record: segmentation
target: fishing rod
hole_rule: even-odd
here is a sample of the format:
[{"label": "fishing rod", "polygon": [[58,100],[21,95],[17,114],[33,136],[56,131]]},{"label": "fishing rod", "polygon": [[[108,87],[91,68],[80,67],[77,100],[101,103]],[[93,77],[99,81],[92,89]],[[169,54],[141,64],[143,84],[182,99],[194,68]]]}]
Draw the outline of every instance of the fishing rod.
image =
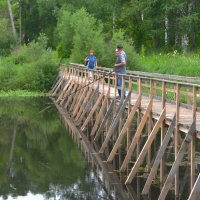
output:
[{"label": "fishing rod", "polygon": [[92,84],[97,81],[102,79],[103,78],[107,75],[108,76],[114,73],[113,71],[112,71],[108,73],[104,72],[103,74],[105,74],[99,78],[98,78],[95,80],[91,82],[90,82],[87,84],[83,86],[74,92],[71,93],[66,96],[65,98],[68,97],[72,96],[71,95],[76,93],[86,87]]},{"label": "fishing rod", "polygon": [[[73,94],[74,94],[79,91],[88,86],[99,80],[100,80],[106,76],[107,75],[108,76],[112,74],[115,75],[117,75],[115,72],[111,71],[109,73],[105,72],[103,72],[104,75],[99,78],[98,78],[95,80],[89,83],[84,86],[83,86],[74,92],[70,93],[67,97],[69,97]],[[51,107],[52,106],[48,106],[46,107],[40,111],[38,112],[41,113],[44,111],[45,111]],[[54,104],[53,102],[52,104]]]}]

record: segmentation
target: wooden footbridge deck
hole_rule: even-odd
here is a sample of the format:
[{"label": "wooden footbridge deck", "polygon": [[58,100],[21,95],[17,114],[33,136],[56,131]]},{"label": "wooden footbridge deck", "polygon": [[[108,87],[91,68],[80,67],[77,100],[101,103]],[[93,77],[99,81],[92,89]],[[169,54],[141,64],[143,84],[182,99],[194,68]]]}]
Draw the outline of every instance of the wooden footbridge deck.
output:
[{"label": "wooden footbridge deck", "polygon": [[[190,200],[199,199],[200,190],[199,155],[200,147],[198,147],[200,135],[200,78],[192,78],[155,74],[150,74],[139,72],[128,72],[123,78],[123,83],[122,90],[126,89],[126,97],[117,100],[117,75],[105,68],[98,68],[97,70],[89,72],[82,65],[74,64],[67,66],[63,66],[59,74],[58,79],[51,92],[55,103],[64,119],[73,130],[73,134],[77,133],[85,145],[85,155],[89,155],[97,160],[101,168],[107,167],[115,175],[113,179],[117,187],[118,199],[139,199],[139,195],[134,192],[134,185],[138,176],[142,177],[143,183],[138,192],[145,198],[151,199],[150,193],[152,186],[159,188],[156,198],[160,200],[167,199],[188,199]],[[92,73],[93,78],[92,83],[89,79],[89,73]],[[124,193],[118,190],[124,190]]]}]

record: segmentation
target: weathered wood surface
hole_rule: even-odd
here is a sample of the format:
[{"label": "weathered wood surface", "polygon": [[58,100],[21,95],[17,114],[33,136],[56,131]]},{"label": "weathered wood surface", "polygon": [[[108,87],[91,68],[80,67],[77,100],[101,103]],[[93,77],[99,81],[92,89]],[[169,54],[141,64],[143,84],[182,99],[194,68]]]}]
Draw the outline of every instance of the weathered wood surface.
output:
[{"label": "weathered wood surface", "polygon": [[[60,79],[54,88],[53,93],[57,98],[57,103],[71,112],[72,118],[81,129],[83,136],[90,140],[92,145],[100,157],[117,172],[121,181],[127,185],[127,190],[131,191],[131,184],[137,174],[145,164],[145,173],[141,172],[147,177],[143,190],[140,190],[138,185],[137,190],[146,196],[149,192],[153,179],[159,179],[161,185],[164,183],[159,198],[164,200],[174,181],[175,196],[178,197],[183,190],[185,183],[179,175],[179,166],[182,165],[182,159],[184,154],[188,153],[188,161],[191,166],[188,170],[190,174],[189,179],[190,179],[191,195],[195,196],[199,190],[196,185],[200,184],[195,180],[196,175],[195,168],[196,139],[200,130],[200,113],[197,105],[200,88],[199,86],[179,83],[177,82],[153,79],[149,79],[145,77],[134,77],[130,76],[121,78],[128,84],[128,90],[126,89],[127,98],[116,99],[117,89],[117,76],[112,77],[110,73],[106,74],[105,72],[93,72],[93,83],[88,82],[88,73],[86,70],[78,69],[72,67],[66,77],[67,82]],[[165,160],[170,156],[164,156],[164,154],[174,153],[174,160],[170,171],[166,172],[166,165]],[[181,103],[181,99],[186,95],[186,104]],[[169,142],[173,146],[173,150],[167,148]],[[180,138],[182,133],[186,133],[185,139]],[[166,100],[169,92],[172,100]],[[125,83],[123,80],[122,89],[122,94]],[[187,180],[187,174],[184,174],[184,180]],[[133,198],[135,195],[128,195]],[[185,90],[181,89],[185,86]],[[170,136],[174,133],[174,137]],[[90,131],[88,132],[88,126]]]}]

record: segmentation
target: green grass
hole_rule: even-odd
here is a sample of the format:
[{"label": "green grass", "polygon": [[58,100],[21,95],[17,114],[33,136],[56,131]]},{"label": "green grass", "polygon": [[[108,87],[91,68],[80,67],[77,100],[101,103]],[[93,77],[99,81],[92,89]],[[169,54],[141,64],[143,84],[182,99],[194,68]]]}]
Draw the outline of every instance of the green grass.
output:
[{"label": "green grass", "polygon": [[183,76],[200,77],[200,55],[198,54],[190,54],[186,55],[178,54],[175,52],[171,54],[157,54],[146,56],[140,56],[138,57],[136,62],[137,67],[140,71],[144,71],[154,73],[171,74]]},{"label": "green grass", "polygon": [[18,97],[16,96],[21,97],[33,97],[44,96],[48,96],[48,93],[36,92],[29,91],[25,90],[19,90],[11,91],[13,90],[7,91],[0,90],[0,97]]}]

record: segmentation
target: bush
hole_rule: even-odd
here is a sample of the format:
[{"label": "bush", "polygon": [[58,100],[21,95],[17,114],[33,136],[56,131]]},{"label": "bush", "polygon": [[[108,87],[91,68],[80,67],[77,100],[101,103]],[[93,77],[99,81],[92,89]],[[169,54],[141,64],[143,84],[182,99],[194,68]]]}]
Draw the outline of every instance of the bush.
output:
[{"label": "bush", "polygon": [[47,41],[45,36],[41,35],[37,42],[32,42],[27,46],[23,46],[16,50],[7,58],[3,58],[0,64],[0,78],[1,90],[13,90],[22,89],[32,91],[49,91],[50,88],[57,75],[57,71],[59,63],[59,60],[56,52],[52,51],[46,51],[46,45]]}]

